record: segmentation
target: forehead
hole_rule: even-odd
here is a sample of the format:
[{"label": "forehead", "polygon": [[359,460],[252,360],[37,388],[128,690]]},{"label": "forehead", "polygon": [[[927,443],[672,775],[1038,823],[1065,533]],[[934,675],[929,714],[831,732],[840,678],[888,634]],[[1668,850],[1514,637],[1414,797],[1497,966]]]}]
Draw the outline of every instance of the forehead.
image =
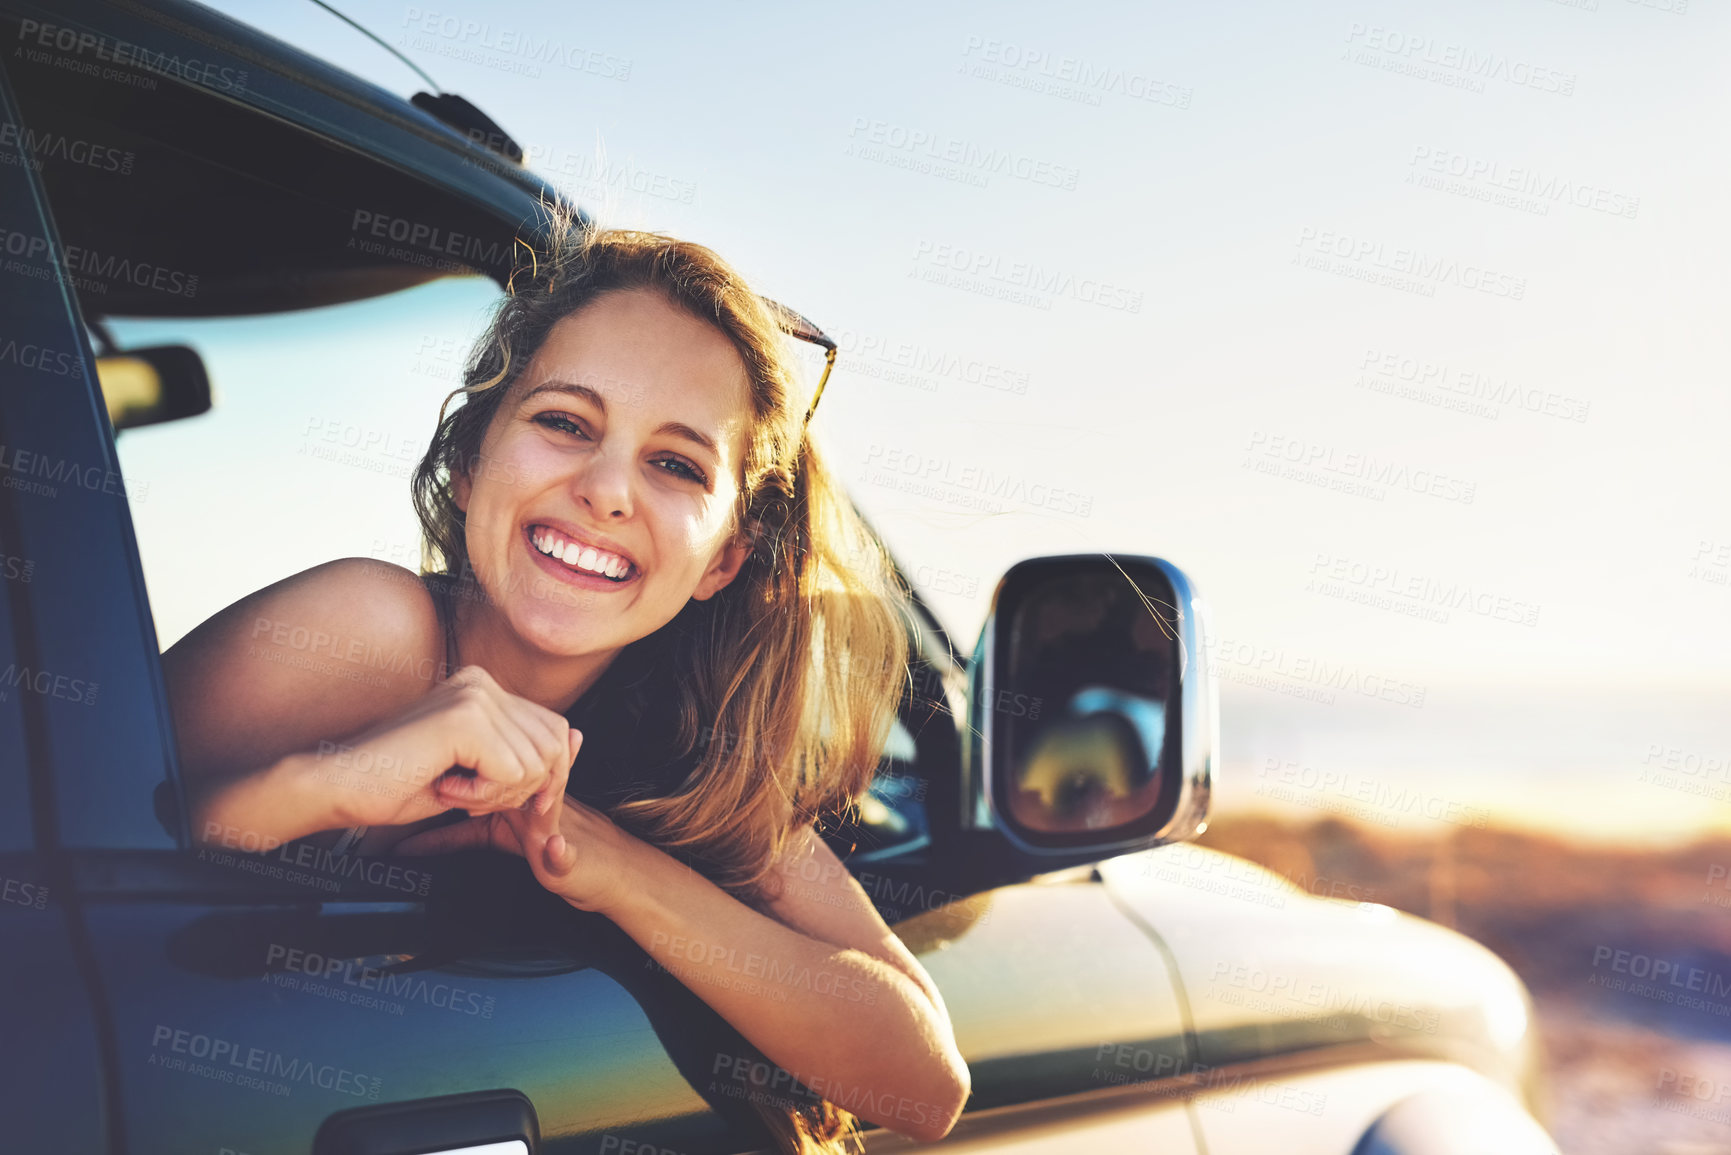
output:
[{"label": "forehead", "polygon": [[517,382],[517,398],[551,380],[586,385],[603,397],[610,417],[681,421],[725,441],[724,433],[743,437],[749,423],[747,369],[730,337],[717,326],[692,315],[652,288],[610,291],[557,322]]}]

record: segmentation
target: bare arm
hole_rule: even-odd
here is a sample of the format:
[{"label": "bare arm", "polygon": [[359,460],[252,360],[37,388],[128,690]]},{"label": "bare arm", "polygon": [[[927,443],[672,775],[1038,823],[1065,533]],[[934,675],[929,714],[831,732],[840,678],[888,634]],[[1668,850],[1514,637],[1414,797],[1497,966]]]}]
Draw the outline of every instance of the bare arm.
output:
[{"label": "bare arm", "polygon": [[[812,835],[780,864],[786,886],[764,915],[745,905],[702,876],[654,847],[633,839],[624,853],[633,882],[602,909],[659,962],[738,1028],[758,1049],[814,1092],[865,1119],[925,1143],[947,1135],[970,1095],[971,1081],[938,990],[929,975],[878,915],[858,883],[821,840]],[[731,1067],[719,1060],[716,1079],[750,1080],[752,1073],[743,1058]]]},{"label": "bare arm", "polygon": [[[400,567],[364,559],[344,559],[308,570],[246,597],[204,622],[163,657],[196,842],[259,850],[337,827],[422,824],[457,806],[477,812],[515,806],[549,785],[554,764],[572,756],[568,727],[559,716],[504,691],[473,667],[440,683],[443,639],[430,597],[417,577]],[[474,778],[446,774],[455,765],[475,769]],[[389,839],[368,834],[372,850]]]}]

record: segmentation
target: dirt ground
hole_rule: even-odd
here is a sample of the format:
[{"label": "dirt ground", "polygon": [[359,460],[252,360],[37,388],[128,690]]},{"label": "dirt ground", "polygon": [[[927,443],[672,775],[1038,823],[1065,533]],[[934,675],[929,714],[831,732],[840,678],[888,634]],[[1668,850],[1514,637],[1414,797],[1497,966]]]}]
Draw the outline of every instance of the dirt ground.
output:
[{"label": "dirt ground", "polygon": [[1229,813],[1218,817],[1200,843],[1257,861],[1318,894],[1342,888],[1453,927],[1497,951],[1526,982],[1534,997],[1547,1058],[1548,1127],[1568,1155],[1731,1155],[1731,841],[1716,838],[1658,851],[1597,847],[1525,832],[1462,827],[1434,836],[1411,836],[1327,818],[1307,823]]}]

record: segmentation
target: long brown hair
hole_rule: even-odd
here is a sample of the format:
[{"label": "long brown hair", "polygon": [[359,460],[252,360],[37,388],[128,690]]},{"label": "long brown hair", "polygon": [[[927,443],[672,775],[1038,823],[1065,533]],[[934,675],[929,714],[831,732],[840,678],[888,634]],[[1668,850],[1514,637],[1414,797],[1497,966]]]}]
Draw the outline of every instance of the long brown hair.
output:
[{"label": "long brown hair", "polygon": [[[779,318],[731,266],[706,247],[657,233],[587,226],[562,208],[551,207],[543,238],[520,244],[524,260],[466,366],[462,387],[449,396],[430,446],[413,476],[412,494],[423,532],[423,569],[473,582],[462,513],[451,494],[452,478],[478,467],[483,439],[503,399],[556,323],[611,291],[648,288],[729,336],[747,371],[750,417],[741,489],[730,529],[751,543],[751,554],[731,583],[708,600],[691,600],[668,625],[678,709],[676,747],[686,755],[703,746],[696,772],[673,794],[622,802],[611,816],[662,849],[695,857],[716,884],[760,911],[777,890],[772,867],[793,837],[858,809],[879,759],[906,679],[912,616],[906,588],[804,429],[803,393]],[[759,1107],[760,1115],[786,1151],[839,1151],[841,1137],[858,1135],[852,1114],[826,1103]]]}]

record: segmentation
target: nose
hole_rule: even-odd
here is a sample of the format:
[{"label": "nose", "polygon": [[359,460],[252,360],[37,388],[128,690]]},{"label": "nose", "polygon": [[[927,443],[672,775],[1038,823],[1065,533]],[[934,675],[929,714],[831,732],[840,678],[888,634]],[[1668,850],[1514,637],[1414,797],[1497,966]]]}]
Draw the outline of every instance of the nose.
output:
[{"label": "nose", "polygon": [[629,517],[632,511],[631,488],[631,463],[620,450],[604,445],[590,455],[572,477],[572,494],[578,502],[588,507],[597,519],[619,519]]}]

